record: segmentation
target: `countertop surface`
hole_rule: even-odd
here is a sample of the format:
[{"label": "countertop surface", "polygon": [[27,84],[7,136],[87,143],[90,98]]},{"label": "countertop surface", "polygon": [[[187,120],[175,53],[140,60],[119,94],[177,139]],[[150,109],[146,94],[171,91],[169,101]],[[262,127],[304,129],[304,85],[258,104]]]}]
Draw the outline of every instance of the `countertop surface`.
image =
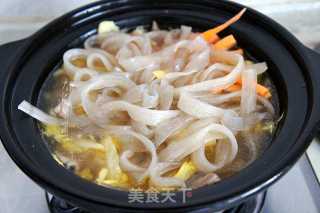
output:
[{"label": "countertop surface", "polygon": [[[32,0],[2,0],[0,6],[0,44],[27,37],[54,18],[68,11],[86,3],[93,2],[92,0],[57,0],[53,1],[47,0],[40,1]],[[279,181],[269,189],[263,213],[315,213],[320,212],[320,188],[306,155],[304,155],[296,165]],[[320,2],[315,0],[267,0],[263,1],[255,0],[239,0],[238,2],[248,5],[255,8],[272,17],[285,26],[309,47],[313,47],[320,42]],[[22,210],[33,213],[48,213],[44,195],[44,191],[23,174],[10,158],[0,142],[0,213],[16,213]],[[312,159],[314,165],[319,167],[320,148],[319,143],[315,141],[308,151]]]}]

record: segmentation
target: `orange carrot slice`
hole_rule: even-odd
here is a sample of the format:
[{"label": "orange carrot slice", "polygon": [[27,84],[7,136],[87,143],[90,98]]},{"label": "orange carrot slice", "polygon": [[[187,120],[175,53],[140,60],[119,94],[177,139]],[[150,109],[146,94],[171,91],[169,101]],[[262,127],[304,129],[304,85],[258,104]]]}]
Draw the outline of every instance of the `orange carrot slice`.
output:
[{"label": "orange carrot slice", "polygon": [[225,23],[218,26],[214,28],[202,33],[203,38],[208,42],[210,42],[211,43],[216,41],[218,37],[217,34],[222,31],[229,27],[231,25],[239,20],[245,12],[246,10],[246,8],[242,9],[237,15],[230,19],[226,22]]},{"label": "orange carrot slice", "polygon": [[220,40],[219,36],[217,34],[208,32],[209,33],[203,33],[202,35],[205,40],[209,43],[215,43]]},{"label": "orange carrot slice", "polygon": [[236,83],[226,88],[220,88],[212,89],[211,92],[215,94],[218,94],[224,92],[233,92],[241,90],[241,85]]},{"label": "orange carrot slice", "polygon": [[228,50],[235,46],[236,46],[237,42],[233,35],[228,35],[230,36],[225,37],[213,45],[214,49],[219,50]]},{"label": "orange carrot slice", "polygon": [[225,91],[230,92],[235,92],[241,90],[241,85],[237,84],[233,84],[235,85],[232,85],[229,87],[225,89]]},{"label": "orange carrot slice", "polygon": [[225,90],[221,88],[214,88],[216,89],[211,89],[210,92],[214,94],[218,94],[223,92]]},{"label": "orange carrot slice", "polygon": [[[270,98],[272,96],[271,93],[268,88],[260,84],[257,84],[256,87],[257,94],[266,98]],[[239,78],[236,83],[237,84],[242,85],[242,81],[241,78]]]},{"label": "orange carrot slice", "polygon": [[[241,81],[237,81],[236,83],[224,89],[214,89],[210,91],[214,94],[218,94],[224,92],[235,92],[241,90],[242,86],[242,85]],[[260,84],[257,84],[256,86],[256,90],[257,94],[261,96],[266,98],[270,98],[272,95],[268,88]]]},{"label": "orange carrot slice", "polygon": [[257,94],[266,98],[270,98],[272,96],[271,93],[268,88],[260,84],[257,84],[256,88],[257,92]]}]

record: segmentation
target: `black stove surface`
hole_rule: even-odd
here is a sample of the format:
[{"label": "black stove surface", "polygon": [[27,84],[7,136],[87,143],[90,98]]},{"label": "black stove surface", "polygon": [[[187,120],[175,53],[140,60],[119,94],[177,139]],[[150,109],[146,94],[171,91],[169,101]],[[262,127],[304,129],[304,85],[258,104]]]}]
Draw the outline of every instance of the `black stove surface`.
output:
[{"label": "black stove surface", "polygon": [[[260,213],[262,208],[263,207],[266,195],[266,192],[262,192],[255,197],[253,197],[249,199],[245,202],[233,208],[226,210],[218,212],[220,213]],[[90,213],[86,211],[79,208],[80,207],[75,207],[69,204],[64,200],[50,195],[46,192],[46,198],[48,206],[50,213]],[[203,209],[195,210],[189,213],[214,213],[207,208]]]}]

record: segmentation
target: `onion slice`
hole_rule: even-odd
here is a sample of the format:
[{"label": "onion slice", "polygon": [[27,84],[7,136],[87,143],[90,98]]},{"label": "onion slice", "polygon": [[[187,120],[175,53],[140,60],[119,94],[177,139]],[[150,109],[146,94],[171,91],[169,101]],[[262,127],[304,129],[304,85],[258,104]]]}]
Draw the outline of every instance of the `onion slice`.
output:
[{"label": "onion slice", "polygon": [[44,112],[31,104],[24,100],[18,105],[18,109],[29,115],[34,118],[43,123],[51,125],[59,125],[63,124],[63,120],[59,119]]}]

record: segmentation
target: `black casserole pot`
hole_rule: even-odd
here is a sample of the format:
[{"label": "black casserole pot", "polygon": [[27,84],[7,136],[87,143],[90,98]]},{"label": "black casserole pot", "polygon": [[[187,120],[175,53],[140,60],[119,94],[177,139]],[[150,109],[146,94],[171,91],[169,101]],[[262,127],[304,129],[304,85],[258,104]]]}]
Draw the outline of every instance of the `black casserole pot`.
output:
[{"label": "black casserole pot", "polygon": [[50,154],[42,138],[36,121],[25,114],[17,110],[17,106],[21,101],[26,100],[37,105],[40,90],[44,82],[61,61],[63,53],[70,48],[79,47],[88,36],[95,34],[98,23],[104,20],[114,20],[122,28],[133,28],[140,25],[150,26],[153,20],[158,21],[161,27],[177,27],[183,24],[192,26],[197,30],[204,30],[223,22],[241,10],[244,6],[234,3],[223,1],[195,0],[164,0],[158,1],[136,0],[109,0],[91,4],[75,10],[57,19],[30,37],[24,40],[0,46],[0,120],[0,134],[2,142],[10,156],[23,171],[47,191],[76,205],[95,213],[110,212],[133,212],[168,211],[183,212],[205,208],[211,211],[228,208],[241,202],[260,191],[264,190],[288,171],[305,151],[313,137],[319,125],[320,117],[320,56],[304,46],[290,33],[274,21],[254,10],[249,9],[240,21],[233,25],[225,33],[233,33],[243,48],[244,48],[259,61],[266,61],[269,67],[268,71],[276,86],[280,99],[280,109],[284,114],[277,131],[270,146],[260,158],[237,174],[216,184],[201,188],[192,191],[192,197],[187,198],[187,202],[182,203],[182,192],[176,192],[176,203],[168,202],[163,204],[155,203],[128,203],[128,192],[109,189],[96,185],[78,177],[57,164]]}]

